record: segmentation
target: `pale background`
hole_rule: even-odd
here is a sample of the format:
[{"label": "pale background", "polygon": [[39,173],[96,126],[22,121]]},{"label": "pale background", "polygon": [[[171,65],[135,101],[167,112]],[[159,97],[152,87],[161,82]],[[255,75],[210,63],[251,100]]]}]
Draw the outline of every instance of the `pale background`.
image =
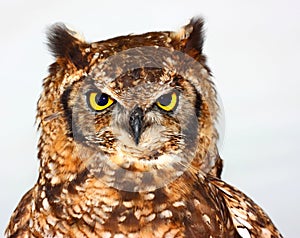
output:
[{"label": "pale background", "polygon": [[37,133],[34,125],[36,103],[40,93],[42,80],[47,74],[47,67],[53,60],[47,50],[45,33],[46,27],[55,22],[60,21],[67,23],[84,34],[87,40],[94,41],[129,33],[139,33],[156,30],[177,30],[182,25],[186,24],[192,16],[201,15],[206,19],[207,36],[204,51],[208,56],[208,63],[214,74],[216,83],[224,105],[226,117],[226,135],[221,153],[225,163],[224,179],[242,190],[264,208],[285,237],[299,238],[300,192],[299,187],[300,145],[300,91],[299,65],[300,41],[300,2],[296,0],[262,0],[242,1],[238,0],[198,1],[118,1],[34,1],[0,0],[0,101],[1,105],[0,142],[1,160],[0,183],[1,192],[0,201],[0,229],[1,237],[10,215],[22,196],[37,180],[37,166],[36,151]]}]

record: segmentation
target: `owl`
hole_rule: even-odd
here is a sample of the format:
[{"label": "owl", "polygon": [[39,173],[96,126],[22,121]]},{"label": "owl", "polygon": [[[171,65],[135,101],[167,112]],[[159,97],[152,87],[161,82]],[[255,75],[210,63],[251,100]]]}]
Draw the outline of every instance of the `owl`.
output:
[{"label": "owl", "polygon": [[262,237],[267,238],[282,237],[265,212],[241,191],[221,180],[223,162],[219,155],[217,145],[219,134],[216,126],[220,112],[210,70],[206,64],[206,58],[202,51],[204,37],[203,28],[204,24],[202,18],[194,18],[177,32],[152,32],[139,35],[129,35],[91,43],[86,42],[75,32],[60,24],[53,25],[48,31],[48,45],[56,60],[49,68],[49,76],[43,80],[43,91],[38,102],[37,117],[40,138],[38,144],[38,156],[40,163],[38,182],[24,196],[12,215],[6,233],[6,237],[103,237],[108,238],[169,237],[207,238],[218,237]]}]

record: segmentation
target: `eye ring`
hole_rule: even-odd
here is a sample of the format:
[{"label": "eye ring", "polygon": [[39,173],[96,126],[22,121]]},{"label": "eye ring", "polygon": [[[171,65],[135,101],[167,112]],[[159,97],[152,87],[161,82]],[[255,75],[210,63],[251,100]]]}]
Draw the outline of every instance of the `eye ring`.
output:
[{"label": "eye ring", "polygon": [[102,111],[107,108],[111,106],[114,102],[114,99],[112,98],[108,95],[104,93],[92,91],[87,93],[87,103],[89,107],[93,110],[97,112]]},{"label": "eye ring", "polygon": [[168,112],[173,111],[175,110],[178,104],[178,94],[174,91],[171,92],[166,94],[165,94],[159,97],[156,102],[157,106],[163,110]]}]

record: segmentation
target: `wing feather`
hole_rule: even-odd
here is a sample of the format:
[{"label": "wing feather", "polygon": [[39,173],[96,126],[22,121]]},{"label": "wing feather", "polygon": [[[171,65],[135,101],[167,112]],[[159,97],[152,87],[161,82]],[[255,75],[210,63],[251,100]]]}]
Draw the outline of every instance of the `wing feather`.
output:
[{"label": "wing feather", "polygon": [[223,195],[233,221],[233,223],[241,237],[246,238],[250,237],[253,238],[282,238],[282,236],[277,229],[268,216],[256,203],[243,193],[234,187],[217,178],[213,177],[209,177],[209,182],[213,184]]}]

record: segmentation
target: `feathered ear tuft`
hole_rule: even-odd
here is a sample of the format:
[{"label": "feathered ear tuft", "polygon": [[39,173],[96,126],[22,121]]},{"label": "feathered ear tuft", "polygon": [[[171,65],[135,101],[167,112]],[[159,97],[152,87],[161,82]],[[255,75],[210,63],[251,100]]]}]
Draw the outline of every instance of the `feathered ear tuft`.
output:
[{"label": "feathered ear tuft", "polygon": [[202,50],[204,39],[204,34],[203,30],[204,22],[202,18],[192,18],[189,24],[183,27],[182,28],[179,32],[173,33],[173,37],[178,40],[179,40],[180,44],[180,50],[186,53],[195,58],[198,58],[201,54],[202,56]]},{"label": "feathered ear tuft", "polygon": [[73,36],[74,32],[70,31],[65,25],[61,23],[57,23],[50,27],[47,33],[48,39],[48,46],[53,55],[57,58],[64,58],[75,65],[79,69],[83,68],[88,65],[87,57],[83,53],[82,48],[87,44]]},{"label": "feathered ear tuft", "polygon": [[202,50],[204,41],[204,32],[203,30],[204,22],[202,18],[193,18],[187,26],[185,26],[186,33],[187,37],[187,41],[185,46],[185,50],[188,52],[191,50],[196,50],[200,53],[198,54],[202,54]]}]

